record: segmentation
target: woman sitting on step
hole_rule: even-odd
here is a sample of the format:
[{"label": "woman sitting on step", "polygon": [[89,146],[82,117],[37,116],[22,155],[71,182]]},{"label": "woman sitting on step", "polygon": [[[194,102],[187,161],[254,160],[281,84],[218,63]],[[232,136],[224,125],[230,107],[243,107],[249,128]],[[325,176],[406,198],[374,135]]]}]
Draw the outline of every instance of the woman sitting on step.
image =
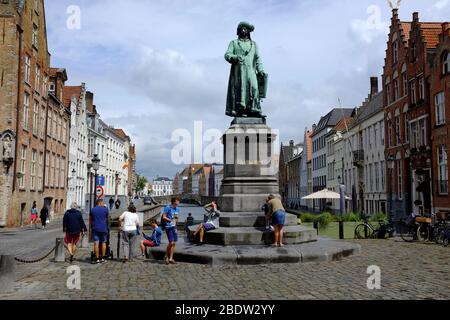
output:
[{"label": "woman sitting on step", "polygon": [[213,202],[209,204],[204,207],[207,212],[205,215],[204,223],[200,224],[200,225],[196,231],[195,230],[194,237],[196,237],[198,233],[200,236],[200,240],[199,245],[203,245],[203,243],[204,233],[213,230],[218,229],[219,227],[220,212],[218,209],[217,203],[214,200]]}]

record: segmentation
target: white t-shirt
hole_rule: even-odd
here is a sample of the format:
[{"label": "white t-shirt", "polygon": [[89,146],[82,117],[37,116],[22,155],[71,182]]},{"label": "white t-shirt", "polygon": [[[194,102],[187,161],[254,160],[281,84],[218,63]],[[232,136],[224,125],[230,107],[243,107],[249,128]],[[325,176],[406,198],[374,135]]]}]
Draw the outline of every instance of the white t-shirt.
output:
[{"label": "white t-shirt", "polygon": [[139,224],[139,218],[137,214],[138,213],[134,213],[126,211],[120,216],[120,220],[123,221],[122,227],[123,225],[123,231],[136,231]]}]

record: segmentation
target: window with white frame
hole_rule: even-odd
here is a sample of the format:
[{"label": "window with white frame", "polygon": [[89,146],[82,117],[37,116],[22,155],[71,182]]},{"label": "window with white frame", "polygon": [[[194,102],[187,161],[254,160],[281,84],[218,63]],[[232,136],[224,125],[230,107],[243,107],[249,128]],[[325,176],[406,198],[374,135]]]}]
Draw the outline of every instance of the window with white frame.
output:
[{"label": "window with white frame", "polygon": [[424,146],[427,144],[426,133],[426,122],[424,118],[423,118],[418,121],[419,140],[418,138],[419,147]]},{"label": "window with white frame", "polygon": [[43,139],[45,134],[45,111],[46,113],[45,107],[42,107],[40,111],[40,122],[39,137]]},{"label": "window with white frame", "polygon": [[28,83],[30,83],[31,69],[31,57],[27,54],[25,57],[25,81]]},{"label": "window with white frame", "polygon": [[18,180],[19,188],[24,189],[25,187],[25,182],[26,166],[27,150],[27,146],[23,145],[22,144],[20,163],[20,177]]},{"label": "window with white frame", "polygon": [[57,122],[58,120],[57,127],[57,140],[60,141],[61,141],[61,137],[62,123],[62,117],[59,115],[57,115]]},{"label": "window with white frame", "polygon": [[31,190],[36,190],[36,171],[37,155],[37,151],[33,149],[31,155],[30,182],[30,186]]},{"label": "window with white frame", "polygon": [[400,201],[403,197],[403,193],[402,176],[402,165],[401,160],[397,160],[397,168],[398,186],[398,199],[400,199]]},{"label": "window with white frame", "polygon": [[411,147],[413,148],[417,148],[418,146],[418,126],[417,122],[412,122],[410,126],[411,128]]},{"label": "window with white frame", "polygon": [[53,115],[53,119],[52,132],[52,136],[55,140],[57,137],[57,112],[54,112]]},{"label": "window with white frame", "polygon": [[408,77],[406,72],[404,72],[402,73],[403,89],[403,96],[406,96],[408,93]]},{"label": "window with white frame", "polygon": [[34,24],[33,23],[32,40],[32,45],[36,48],[38,48],[38,26]]},{"label": "window with white frame", "polygon": [[408,112],[405,112],[404,115],[404,138],[406,143],[410,142],[409,141],[409,132],[410,128],[409,121],[409,116]]},{"label": "window with white frame", "polygon": [[400,145],[401,143],[401,124],[400,117],[399,115],[395,117],[395,125],[396,129],[395,136],[396,145]]},{"label": "window with white frame", "polygon": [[438,170],[439,182],[438,180],[439,192],[441,194],[448,194],[448,165],[447,150],[445,145],[442,145],[438,147]]},{"label": "window with white frame", "polygon": [[414,106],[417,102],[416,87],[416,82],[417,81],[413,80],[411,82],[411,102]]},{"label": "window with white frame", "polygon": [[32,131],[35,136],[38,136],[39,122],[39,104],[36,100],[34,103],[33,114],[33,126]]},{"label": "window with white frame", "polygon": [[443,67],[442,72],[443,70],[443,75],[450,73],[450,53],[448,52],[443,55]]},{"label": "window with white frame", "polygon": [[44,97],[48,96],[47,95],[48,81],[48,77],[45,73],[43,77],[42,95]]},{"label": "window with white frame", "polygon": [[35,73],[35,91],[39,92],[40,90],[40,76],[41,70],[39,66],[37,65],[36,64]]},{"label": "window with white frame", "polygon": [[27,93],[24,94],[23,111],[23,122],[22,120],[23,129],[28,130],[29,120],[29,99],[30,95]]},{"label": "window with white frame", "polygon": [[50,179],[50,168],[49,163],[50,165],[50,152],[47,151],[46,153],[45,168],[45,186],[48,187],[49,187]]},{"label": "window with white frame", "polygon": [[55,156],[53,153],[51,156],[51,169],[50,182],[50,186],[53,187],[55,186]]},{"label": "window with white frame", "polygon": [[386,94],[387,104],[389,105],[391,102],[391,96],[390,83],[386,84]]},{"label": "window with white frame", "polygon": [[397,101],[399,98],[399,86],[398,79],[394,79],[394,101]]},{"label": "window with white frame", "polygon": [[38,175],[37,182],[37,190],[41,191],[42,189],[43,170],[43,153],[41,152],[39,153],[38,166],[38,172],[37,177]]},{"label": "window with white frame", "polygon": [[436,121],[436,125],[440,125],[445,124],[445,111],[444,96],[444,92],[439,92],[435,97],[435,101]]},{"label": "window with white frame", "polygon": [[64,118],[62,125],[62,135],[61,140],[63,144],[66,144],[67,132],[67,122]]},{"label": "window with white frame", "polygon": [[395,40],[393,43],[393,62],[394,64],[398,62],[398,40]]},{"label": "window with white frame", "polygon": [[60,186],[61,188],[65,188],[65,158],[63,157],[61,157],[60,162],[61,160],[60,167]]},{"label": "window with white frame", "polygon": [[59,185],[60,179],[60,157],[58,154],[55,159],[55,170],[54,183],[56,188],[58,188],[60,184]]},{"label": "window with white frame", "polygon": [[383,161],[380,162],[381,180],[381,190],[384,191],[386,187],[386,169],[385,162]]},{"label": "window with white frame", "polygon": [[381,121],[380,122],[380,133],[381,141],[381,145],[384,146],[385,142],[385,133],[384,120],[383,120]]},{"label": "window with white frame", "polygon": [[424,78],[422,75],[419,79],[419,100],[424,100],[425,98],[425,89]]}]

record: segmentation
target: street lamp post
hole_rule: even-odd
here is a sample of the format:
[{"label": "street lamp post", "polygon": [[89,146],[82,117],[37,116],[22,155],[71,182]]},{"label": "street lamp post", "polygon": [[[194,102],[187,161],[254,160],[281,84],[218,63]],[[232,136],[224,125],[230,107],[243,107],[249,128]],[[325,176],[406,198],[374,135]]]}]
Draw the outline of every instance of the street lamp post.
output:
[{"label": "street lamp post", "polygon": [[[91,180],[90,187],[90,210],[92,209],[94,201],[92,201],[92,198],[96,199],[95,195],[97,187],[97,175],[99,168],[100,163],[100,159],[96,153],[91,161],[91,165],[88,165],[89,172],[90,176],[90,182]],[[91,222],[90,211],[89,214],[89,241],[93,243],[92,230],[92,220]],[[91,168],[94,170],[95,174],[94,173],[95,181],[95,187],[93,191],[92,188],[92,175]]]},{"label": "street lamp post", "polygon": [[389,223],[392,223],[394,215],[394,203],[393,198],[394,180],[393,175],[394,169],[394,165],[395,159],[393,155],[389,155],[387,159],[389,169],[390,183],[389,202]]},{"label": "street lamp post", "polygon": [[[75,182],[76,175],[76,171],[77,170],[73,169],[71,179],[72,179],[71,183],[72,189],[72,198],[73,196],[72,202],[76,202],[77,201],[76,192],[76,180]],[[69,205],[71,205],[70,203]]]},{"label": "street lamp post", "polygon": [[338,178],[340,194],[340,210],[339,229],[339,237],[340,239],[344,239],[344,228],[343,217],[345,213],[345,195],[346,189],[345,191],[345,186],[342,181],[340,175]]}]

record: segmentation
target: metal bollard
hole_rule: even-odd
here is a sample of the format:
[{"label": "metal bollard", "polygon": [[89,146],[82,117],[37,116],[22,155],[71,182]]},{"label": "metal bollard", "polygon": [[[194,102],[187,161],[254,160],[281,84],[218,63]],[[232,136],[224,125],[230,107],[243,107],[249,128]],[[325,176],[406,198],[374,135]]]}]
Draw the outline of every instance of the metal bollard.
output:
[{"label": "metal bollard", "polygon": [[119,230],[117,238],[117,259],[120,260],[120,253],[121,237],[121,233]]},{"label": "metal bollard", "polygon": [[343,221],[339,221],[339,239],[343,240],[344,238],[344,223]]},{"label": "metal bollard", "polygon": [[0,256],[0,293],[6,293],[11,292],[14,290],[15,278],[15,261],[14,256],[8,255],[4,255]]},{"label": "metal bollard", "polygon": [[65,250],[64,243],[62,238],[58,238],[56,239],[55,252],[55,262],[65,262]]},{"label": "metal bollard", "polygon": [[314,223],[313,221],[313,226],[315,230],[316,228],[317,234],[318,236],[319,234],[319,228],[318,223],[316,220]]}]

